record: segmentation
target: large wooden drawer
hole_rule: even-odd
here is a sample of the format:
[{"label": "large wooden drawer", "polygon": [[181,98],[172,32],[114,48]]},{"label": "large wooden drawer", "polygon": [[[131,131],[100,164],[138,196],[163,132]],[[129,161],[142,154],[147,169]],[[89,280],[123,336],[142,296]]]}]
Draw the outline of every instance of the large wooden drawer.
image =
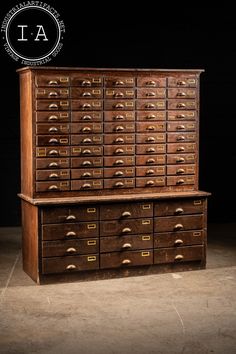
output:
[{"label": "large wooden drawer", "polygon": [[135,98],[135,91],[134,89],[120,88],[122,87],[118,88],[106,89],[104,92],[104,97],[108,99],[116,99],[131,98]]},{"label": "large wooden drawer", "polygon": [[35,94],[36,98],[52,98],[65,99],[70,97],[70,92],[69,88],[38,88],[35,90]]},{"label": "large wooden drawer", "polygon": [[[64,240],[73,238],[98,237],[99,235],[99,225],[97,221],[85,222],[76,222],[76,218],[72,223],[68,223],[68,219],[66,224],[50,224],[42,225],[42,239],[43,241],[48,240],[59,240],[64,239]],[[77,214],[73,214],[74,216]]]},{"label": "large wooden drawer", "polygon": [[196,156],[194,155],[196,154],[168,154],[167,157],[167,164],[191,164],[195,163]]},{"label": "large wooden drawer", "polygon": [[98,122],[102,121],[103,115],[103,113],[98,111],[83,112],[79,111],[73,111],[72,113],[71,111],[71,116],[72,122]]},{"label": "large wooden drawer", "polygon": [[97,254],[90,254],[90,255],[68,256],[63,257],[59,257],[43,258],[42,263],[42,272],[43,274],[62,273],[70,273],[75,271],[79,271],[99,269],[99,255]]},{"label": "large wooden drawer", "polygon": [[53,99],[39,99],[41,100],[37,100],[35,104],[36,104],[36,110],[42,111],[46,111],[63,110],[69,110],[70,108],[70,100],[65,100],[57,99],[59,100]]},{"label": "large wooden drawer", "polygon": [[193,231],[186,231],[175,233],[177,232],[172,232],[158,233],[154,234],[154,248],[173,247],[178,247],[192,245],[203,244],[204,241],[203,236],[203,231],[201,230],[197,231],[195,230]]},{"label": "large wooden drawer", "polygon": [[116,167],[123,166],[134,166],[135,164],[135,157],[133,156],[124,156],[118,157],[118,156],[116,157],[104,157],[104,166],[108,167],[112,166]]},{"label": "large wooden drawer", "polygon": [[126,144],[134,144],[135,142],[135,134],[107,134],[105,135],[104,136],[104,144],[121,144],[119,145]]},{"label": "large wooden drawer", "polygon": [[129,121],[134,121],[135,119],[135,112],[133,111],[123,111],[119,112],[115,111],[105,111],[104,114],[104,121],[112,121],[116,122]]},{"label": "large wooden drawer", "polygon": [[104,180],[104,188],[107,189],[117,189],[130,188],[134,188],[135,186],[135,179],[133,178],[120,178],[118,179],[108,179]]},{"label": "large wooden drawer", "polygon": [[185,120],[195,120],[197,117],[197,111],[168,111],[167,114],[167,119],[170,120],[174,120],[178,121]]},{"label": "large wooden drawer", "polygon": [[136,178],[136,187],[139,188],[144,188],[165,186],[165,177],[155,177],[151,176],[153,177],[140,178]]},{"label": "large wooden drawer", "polygon": [[131,266],[145,265],[149,265],[153,264],[153,251],[151,250],[145,250],[143,251],[135,251],[121,252],[105,253],[100,255],[100,267],[101,269],[110,268],[115,268]]},{"label": "large wooden drawer", "polygon": [[66,123],[70,121],[70,112],[62,112],[54,111],[50,112],[44,111],[46,112],[37,112],[35,113],[36,117],[36,122],[45,123]]},{"label": "large wooden drawer", "polygon": [[164,154],[166,151],[166,145],[164,144],[159,144],[151,145],[147,144],[143,145],[139,144],[141,145],[136,145],[136,154],[145,154],[149,155],[156,154]]},{"label": "large wooden drawer", "polygon": [[104,126],[104,133],[130,133],[135,132],[135,124],[131,122],[122,122],[118,123],[106,123]]},{"label": "large wooden drawer", "polygon": [[99,251],[99,243],[98,239],[82,239],[78,240],[74,240],[56,241],[44,241],[42,244],[42,257],[55,257],[59,256],[78,255],[83,254],[98,253]]},{"label": "large wooden drawer", "polygon": [[65,191],[69,191],[70,189],[70,181],[68,180],[64,180],[66,181],[59,181],[41,182],[36,182],[36,192],[52,192]]},{"label": "large wooden drawer", "polygon": [[139,144],[151,144],[162,143],[166,141],[166,134],[164,133],[149,133],[143,134],[143,133],[141,134],[136,134],[136,143]]},{"label": "large wooden drawer", "polygon": [[67,134],[70,132],[70,128],[69,124],[60,124],[56,123],[48,124],[42,124],[40,123],[36,125],[36,134]]},{"label": "large wooden drawer", "polygon": [[177,263],[189,261],[202,261],[204,256],[204,250],[203,246],[197,245],[199,246],[192,246],[176,248],[164,248],[156,250],[154,250],[154,264],[173,263]]},{"label": "large wooden drawer", "polygon": [[137,156],[136,157],[136,164],[137,166],[144,165],[152,166],[153,165],[161,165],[165,164],[166,158],[166,156],[164,155],[154,155],[150,156],[144,155],[139,155]]},{"label": "large wooden drawer", "polygon": [[87,147],[81,146],[83,147],[77,146],[72,146],[71,149],[71,156],[102,156],[103,152],[103,148],[100,146],[85,146]]},{"label": "large wooden drawer", "polygon": [[97,98],[102,98],[103,96],[103,90],[100,88],[94,88],[86,87],[81,88],[73,87],[71,89],[71,98],[75,99],[80,98],[92,98],[90,99]]},{"label": "large wooden drawer", "polygon": [[197,85],[197,79],[195,75],[190,75],[186,76],[184,75],[180,75],[182,76],[174,77],[169,77],[168,80],[168,87],[196,87]]},{"label": "large wooden drawer", "polygon": [[50,181],[61,180],[69,179],[70,177],[70,171],[69,169],[65,169],[57,170],[59,169],[56,169],[52,170],[40,170],[36,171],[36,179],[37,181],[41,181],[50,180]]},{"label": "large wooden drawer", "polygon": [[113,167],[109,168],[105,168],[104,171],[104,178],[109,178],[116,177],[114,178],[121,177],[127,178],[130,177],[135,177],[135,167],[122,167],[116,168]]},{"label": "large wooden drawer", "polygon": [[204,216],[201,214],[197,215],[178,216],[160,217],[156,217],[154,220],[154,232],[165,232],[169,231],[171,232],[175,232],[187,230],[196,230],[201,229],[203,228]]},{"label": "large wooden drawer", "polygon": [[165,175],[165,170],[166,170],[165,166],[155,166],[151,167],[136,167],[136,176],[139,177],[156,176],[160,176]]},{"label": "large wooden drawer", "polygon": [[89,169],[71,169],[71,179],[82,179],[93,178],[91,179],[99,178],[103,178],[103,169],[97,168],[92,169],[88,168]]},{"label": "large wooden drawer", "polygon": [[171,144],[167,144],[167,153],[191,153],[196,151],[196,144],[194,143],[173,143]]},{"label": "large wooden drawer", "polygon": [[166,108],[166,100],[162,99],[157,100],[157,99],[152,100],[148,99],[149,100],[142,99],[136,101],[136,109],[139,110],[165,110]]},{"label": "large wooden drawer", "polygon": [[144,98],[148,99],[153,98],[151,99],[161,98],[165,98],[166,96],[166,89],[164,88],[138,88],[137,91],[137,98],[139,99],[141,98],[146,99]]},{"label": "large wooden drawer", "polygon": [[153,219],[151,218],[140,218],[138,219],[131,219],[127,220],[121,219],[117,220],[103,221],[100,225],[100,236],[126,235],[129,234],[144,234],[148,233],[153,232]]},{"label": "large wooden drawer", "polygon": [[167,136],[167,142],[193,142],[197,140],[197,135],[194,133],[168,133]]},{"label": "large wooden drawer", "polygon": [[91,111],[99,111],[103,109],[103,102],[102,100],[98,100],[90,99],[92,100],[87,99],[83,99],[77,100],[73,99],[72,101],[71,99],[71,109],[74,110]]},{"label": "large wooden drawer", "polygon": [[70,77],[62,73],[57,73],[59,74],[38,75],[35,78],[35,85],[41,87],[39,86],[52,87],[69,86],[70,82]]},{"label": "large wooden drawer", "polygon": [[103,136],[100,134],[88,135],[90,136],[83,135],[77,134],[79,135],[71,135],[71,145],[82,145],[86,146],[93,145],[101,145],[103,142]]},{"label": "large wooden drawer", "polygon": [[95,179],[91,179],[87,180],[72,180],[71,183],[71,190],[75,191],[78,190],[82,190],[84,191],[89,190],[93,190],[102,189],[103,187],[103,180]]},{"label": "large wooden drawer", "polygon": [[69,145],[70,143],[70,136],[68,135],[57,135],[53,136],[49,135],[38,135],[40,136],[36,136],[36,145],[39,146],[62,146]]},{"label": "large wooden drawer", "polygon": [[103,220],[124,219],[122,220],[133,218],[141,218],[152,217],[153,215],[153,203],[149,202],[139,203],[141,202],[137,203],[125,203],[109,204],[101,205],[100,208],[100,219]]},{"label": "large wooden drawer", "polygon": [[104,110],[131,110],[131,111],[135,109],[135,101],[133,100],[122,100],[118,99],[120,100],[105,100],[104,103]]},{"label": "large wooden drawer", "polygon": [[139,132],[153,133],[157,132],[161,132],[165,131],[166,127],[166,123],[164,122],[137,122],[136,125],[136,131]]},{"label": "large wooden drawer", "polygon": [[104,237],[100,238],[100,251],[101,253],[108,252],[114,252],[131,250],[146,249],[152,249],[153,247],[153,235],[151,234],[146,234],[144,235],[136,235],[118,236]]},{"label": "large wooden drawer", "polygon": [[182,121],[184,122],[180,121],[182,122],[171,122],[167,123],[167,131],[174,131],[178,132],[191,131],[195,131],[196,129],[196,122],[192,122]]},{"label": "large wooden drawer", "polygon": [[69,168],[70,166],[70,159],[68,158],[40,158],[36,159],[36,168],[39,169],[47,169],[56,168],[54,169],[63,168]]},{"label": "large wooden drawer", "polygon": [[174,88],[172,89],[168,89],[168,98],[196,98],[197,94],[197,93],[196,89],[188,89],[182,88],[184,89],[178,88]]},{"label": "large wooden drawer", "polygon": [[39,158],[46,157],[66,157],[70,156],[70,148],[68,147],[60,147],[54,146],[56,147],[37,147],[36,150],[36,157],[41,157]]},{"label": "large wooden drawer", "polygon": [[166,112],[164,111],[151,111],[153,112],[147,111],[137,111],[136,113],[137,117],[137,121],[160,121],[158,120],[162,121],[166,119]]},{"label": "large wooden drawer", "polygon": [[103,82],[102,76],[96,75],[93,74],[95,73],[81,73],[79,74],[73,74],[71,77],[71,86],[79,86],[85,88],[94,87],[98,86],[98,87],[102,86]]},{"label": "large wooden drawer", "polygon": [[151,88],[156,87],[166,87],[166,79],[167,78],[158,76],[152,75],[151,76],[147,76],[139,77],[137,79],[137,86],[140,87],[147,87]]},{"label": "large wooden drawer", "polygon": [[88,122],[84,123],[79,123],[81,124],[75,123],[71,123],[71,133],[74,134],[86,134],[86,135],[102,133],[103,131],[103,124],[101,123],[91,123]]},{"label": "large wooden drawer", "polygon": [[114,155],[118,156],[123,155],[134,155],[135,151],[135,145],[107,145],[105,146],[104,147],[104,155]]},{"label": "large wooden drawer", "polygon": [[87,156],[89,157],[82,157],[74,158],[76,157],[71,158],[71,167],[74,168],[83,167],[81,168],[102,167],[103,165],[103,157],[91,157]]},{"label": "large wooden drawer", "polygon": [[194,165],[171,165],[167,166],[167,175],[191,175],[195,174],[196,170],[196,166]]},{"label": "large wooden drawer", "polygon": [[54,223],[58,223],[84,221],[98,220],[99,218],[99,214],[98,207],[90,205],[85,205],[83,206],[58,207],[56,209],[55,207],[51,207],[43,208],[41,214],[41,221],[43,224]]},{"label": "large wooden drawer", "polygon": [[135,86],[135,78],[130,76],[125,76],[118,74],[117,76],[113,76],[105,77],[104,81],[104,85],[107,87],[131,87]]},{"label": "large wooden drawer", "polygon": [[190,185],[194,185],[195,183],[196,177],[194,175],[191,175],[187,176],[168,176],[167,179],[167,186],[173,186]]}]

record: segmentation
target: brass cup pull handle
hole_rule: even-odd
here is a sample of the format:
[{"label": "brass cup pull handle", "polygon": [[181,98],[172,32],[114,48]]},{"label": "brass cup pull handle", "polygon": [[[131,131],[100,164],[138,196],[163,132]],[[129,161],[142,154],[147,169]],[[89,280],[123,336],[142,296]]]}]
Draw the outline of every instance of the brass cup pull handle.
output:
[{"label": "brass cup pull handle", "polygon": [[66,252],[69,253],[75,253],[77,250],[73,247],[71,247],[67,249]]},{"label": "brass cup pull handle", "polygon": [[86,149],[82,151],[82,154],[91,154],[92,153],[90,149]]},{"label": "brass cup pull handle", "polygon": [[149,120],[154,119],[157,117],[153,114],[154,115],[147,115],[146,118],[147,119]]},{"label": "brass cup pull handle", "polygon": [[179,261],[184,259],[184,256],[179,254],[180,255],[176,255],[175,257],[175,260]]},{"label": "brass cup pull handle", "polygon": [[152,175],[156,172],[154,170],[150,169],[149,169],[146,171],[146,175]]},{"label": "brass cup pull handle", "polygon": [[122,245],[122,249],[128,249],[132,248],[132,247],[131,243],[125,243]]},{"label": "brass cup pull handle", "polygon": [[184,174],[185,170],[180,168],[181,169],[177,169],[176,174]]},{"label": "brass cup pull handle", "polygon": [[124,118],[124,116],[122,115],[117,115],[113,118],[116,120],[123,120]]},{"label": "brass cup pull handle", "polygon": [[87,121],[91,121],[92,119],[93,118],[89,115],[85,115],[80,119]]},{"label": "brass cup pull handle", "polygon": [[76,216],[72,214],[71,214],[67,216],[66,219],[67,221],[72,220],[76,220]]},{"label": "brass cup pull handle", "polygon": [[49,178],[57,178],[60,176],[56,173],[51,173],[49,176]]},{"label": "brass cup pull handle", "polygon": [[89,80],[83,80],[82,82],[82,86],[91,86],[91,81]]},{"label": "brass cup pull handle", "polygon": [[118,103],[114,105],[114,108],[117,109],[123,109],[124,108],[124,104],[120,103]]},{"label": "brass cup pull handle", "polygon": [[147,162],[147,164],[151,164],[155,163],[155,159],[148,159]]},{"label": "brass cup pull handle", "polygon": [[177,81],[177,85],[181,86],[186,85],[186,82],[184,81]]},{"label": "brass cup pull handle", "polygon": [[89,103],[84,103],[82,106],[83,109],[87,109],[91,108],[91,104]]},{"label": "brass cup pull handle", "polygon": [[92,139],[88,138],[86,138],[82,140],[82,143],[86,143],[84,144],[88,143],[92,143]]},{"label": "brass cup pull handle", "polygon": [[154,92],[147,92],[146,95],[148,97],[155,97],[156,95],[156,93]]},{"label": "brass cup pull handle", "polygon": [[178,159],[177,157],[176,162],[180,163],[184,163],[185,161],[185,159],[181,157],[179,158]]},{"label": "brass cup pull handle", "polygon": [[52,144],[57,144],[58,143],[58,139],[54,138],[50,138],[52,139],[49,139],[49,143]]},{"label": "brass cup pull handle", "polygon": [[85,166],[91,166],[92,164],[92,162],[87,160],[85,161],[83,161],[82,165]]},{"label": "brass cup pull handle", "polygon": [[145,106],[145,108],[150,109],[154,109],[155,108],[155,104],[149,103],[148,102]]},{"label": "brass cup pull handle", "polygon": [[186,93],[184,92],[179,92],[175,95],[178,97],[185,97],[186,95]]},{"label": "brass cup pull handle", "polygon": [[66,233],[66,237],[71,237],[76,236],[76,233],[72,231],[70,231]]},{"label": "brass cup pull handle", "polygon": [[118,80],[116,82],[115,80],[115,85],[118,85],[116,86],[120,85],[124,85],[124,81]]},{"label": "brass cup pull handle", "polygon": [[114,186],[117,187],[123,187],[124,185],[124,183],[122,182],[116,182]]},{"label": "brass cup pull handle", "polygon": [[185,149],[182,145],[180,148],[179,146],[176,150],[177,152],[181,152],[185,151]]},{"label": "brass cup pull handle", "polygon": [[82,186],[82,188],[87,189],[87,188],[91,188],[92,187],[90,183],[84,183]]},{"label": "brass cup pull handle", "polygon": [[146,129],[150,131],[151,131],[155,130],[155,126],[148,126]]},{"label": "brass cup pull handle", "polygon": [[124,97],[124,94],[122,92],[118,92],[113,96],[117,98]]},{"label": "brass cup pull handle", "polygon": [[83,175],[81,176],[86,178],[87,177],[91,177],[92,176],[90,172],[86,172],[82,174]]},{"label": "brass cup pull handle", "polygon": [[58,132],[58,128],[54,127],[51,127],[47,130],[51,133]]},{"label": "brass cup pull handle", "polygon": [[51,80],[47,83],[50,85],[58,85],[58,82],[55,80]]},{"label": "brass cup pull handle", "polygon": [[82,95],[84,97],[90,97],[93,95],[89,92],[83,92]]},{"label": "brass cup pull handle", "polygon": [[182,245],[183,244],[183,240],[181,239],[176,239],[174,242],[175,245]]},{"label": "brass cup pull handle", "polygon": [[48,187],[48,190],[58,190],[59,189],[58,186],[54,185],[52,185]]},{"label": "brass cup pull handle", "polygon": [[92,131],[93,130],[89,127],[84,127],[82,130],[83,133],[87,133]]},{"label": "brass cup pull handle", "polygon": [[147,81],[146,84],[146,86],[156,86],[156,85],[155,81]]},{"label": "brass cup pull handle", "polygon": [[122,261],[122,265],[127,265],[131,264],[131,260],[129,259],[125,259]]},{"label": "brass cup pull handle", "polygon": [[185,139],[185,137],[183,136],[178,136],[177,139],[177,141],[184,141]]},{"label": "brass cup pull handle", "polygon": [[54,103],[53,103],[49,105],[49,109],[58,109],[58,105]]},{"label": "brass cup pull handle", "polygon": [[132,231],[131,228],[125,227],[127,228],[123,228],[122,231],[122,233],[130,233]]},{"label": "brass cup pull handle", "polygon": [[51,162],[49,165],[50,168],[55,168],[59,166],[57,162]]},{"label": "brass cup pull handle", "polygon": [[57,155],[60,153],[56,150],[50,150],[49,153],[49,155]]},{"label": "brass cup pull handle", "polygon": [[50,97],[57,97],[58,95],[59,94],[55,91],[51,91],[49,94]]},{"label": "brass cup pull handle", "polygon": [[123,165],[124,163],[124,161],[122,160],[117,160],[113,163],[116,165]]},{"label": "brass cup pull handle", "polygon": [[75,266],[77,265],[71,264],[67,266],[66,269],[67,270],[74,270],[78,267]]},{"label": "brass cup pull handle", "polygon": [[130,217],[131,215],[132,214],[128,211],[124,211],[121,216],[124,217]]},{"label": "brass cup pull handle", "polygon": [[48,117],[48,121],[58,121],[58,116],[54,115],[52,115]]},{"label": "brass cup pull handle", "polygon": [[116,128],[115,126],[115,131],[124,131],[124,127],[122,126],[117,126]]},{"label": "brass cup pull handle", "polygon": [[178,103],[177,106],[177,108],[185,108],[186,106],[186,104],[184,103]]},{"label": "brass cup pull handle", "polygon": [[114,176],[120,177],[124,175],[125,174],[121,171],[116,171],[114,174]]},{"label": "brass cup pull handle", "polygon": [[176,214],[180,214],[184,212],[183,208],[176,208],[175,212]]},{"label": "brass cup pull handle", "polygon": [[117,143],[124,143],[124,139],[122,138],[116,138],[115,141]]},{"label": "brass cup pull handle", "polygon": [[179,125],[175,128],[178,130],[184,130],[185,128],[185,126],[183,125]]},{"label": "brass cup pull handle", "polygon": [[155,182],[151,180],[149,181],[147,181],[146,184],[148,186],[154,186],[155,184]]},{"label": "brass cup pull handle", "polygon": [[124,152],[124,150],[120,148],[119,148],[115,150],[115,154],[123,154]]},{"label": "brass cup pull handle", "polygon": [[153,137],[149,137],[145,140],[147,140],[147,142],[155,142],[155,138]]},{"label": "brass cup pull handle", "polygon": [[182,179],[178,179],[180,180],[177,180],[176,184],[184,184],[185,181]]},{"label": "brass cup pull handle", "polygon": [[182,230],[183,229],[183,225],[181,224],[177,224],[174,226],[174,230],[178,231],[176,230]]},{"label": "brass cup pull handle", "polygon": [[155,148],[149,148],[145,151],[147,151],[147,153],[155,153]]},{"label": "brass cup pull handle", "polygon": [[175,117],[179,119],[184,119],[185,118],[185,114],[180,114]]}]

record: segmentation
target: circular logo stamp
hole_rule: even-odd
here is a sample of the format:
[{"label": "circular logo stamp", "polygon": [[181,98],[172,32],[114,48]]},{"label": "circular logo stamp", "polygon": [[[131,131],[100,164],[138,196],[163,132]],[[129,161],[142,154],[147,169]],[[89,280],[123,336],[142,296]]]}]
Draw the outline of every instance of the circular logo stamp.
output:
[{"label": "circular logo stamp", "polygon": [[48,62],[57,55],[63,46],[62,42],[65,31],[65,25],[58,12],[54,8],[47,4],[40,1],[28,1],[16,5],[7,13],[2,23],[1,28],[2,35],[4,42],[4,47],[6,51],[15,61],[19,61],[24,65],[41,65]]}]

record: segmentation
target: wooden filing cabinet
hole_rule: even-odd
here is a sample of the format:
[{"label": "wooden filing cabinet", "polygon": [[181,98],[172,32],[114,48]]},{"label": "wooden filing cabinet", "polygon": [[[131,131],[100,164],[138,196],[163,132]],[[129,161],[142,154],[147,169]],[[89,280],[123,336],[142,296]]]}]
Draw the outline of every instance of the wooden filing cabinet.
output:
[{"label": "wooden filing cabinet", "polygon": [[74,277],[82,280],[116,276],[122,276],[204,268],[206,260],[206,241],[207,193],[198,191],[199,112],[199,77],[202,70],[116,69],[105,69],[33,67],[19,69],[21,93],[21,187],[23,240],[23,269],[38,283],[57,278],[68,280]]}]

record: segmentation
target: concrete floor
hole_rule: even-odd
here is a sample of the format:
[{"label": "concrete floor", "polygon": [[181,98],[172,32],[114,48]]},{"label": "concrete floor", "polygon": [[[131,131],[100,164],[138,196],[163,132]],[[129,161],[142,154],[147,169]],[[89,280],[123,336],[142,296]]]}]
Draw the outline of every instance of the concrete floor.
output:
[{"label": "concrete floor", "polygon": [[208,264],[206,270],[97,281],[37,286],[22,270],[20,232],[20,228],[0,228],[0,354],[52,353],[63,354],[77,353],[82,354],[116,354],[187,353],[192,354],[199,353],[236,354],[236,224],[214,225],[209,226]]}]

